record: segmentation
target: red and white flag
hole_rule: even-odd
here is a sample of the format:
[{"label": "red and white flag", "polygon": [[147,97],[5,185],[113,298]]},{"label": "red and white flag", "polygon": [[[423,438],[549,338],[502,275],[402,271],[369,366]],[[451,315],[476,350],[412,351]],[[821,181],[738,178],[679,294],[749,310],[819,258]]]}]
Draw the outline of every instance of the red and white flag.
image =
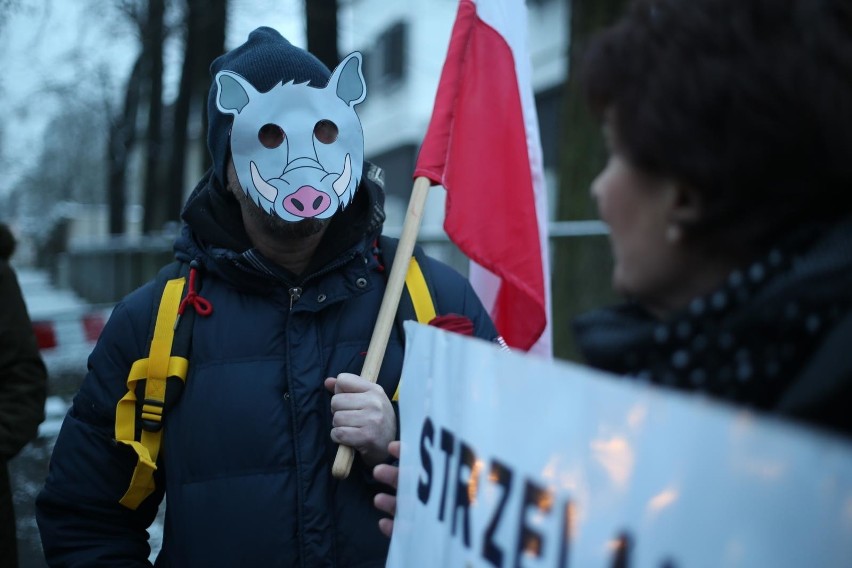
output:
[{"label": "red and white flag", "polygon": [[436,96],[432,117],[416,165],[414,177],[424,176],[447,189],[444,229],[453,241],[471,260],[470,280],[497,325],[497,329],[511,347],[551,356],[550,303],[546,192],[537,119],[532,88],[530,63],[527,51],[526,7],[523,0],[461,0]]}]

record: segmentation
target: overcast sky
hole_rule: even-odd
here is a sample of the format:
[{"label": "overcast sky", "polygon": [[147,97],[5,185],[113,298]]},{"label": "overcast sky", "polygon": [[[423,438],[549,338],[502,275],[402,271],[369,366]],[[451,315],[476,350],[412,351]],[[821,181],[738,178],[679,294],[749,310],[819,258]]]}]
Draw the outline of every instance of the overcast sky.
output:
[{"label": "overcast sky", "polygon": [[[139,46],[131,27],[123,21],[111,0],[20,0],[0,31],[0,95],[5,117],[2,127],[0,193],[8,191],[18,177],[38,159],[41,141],[51,134],[45,131],[45,123],[59,111],[63,101],[56,90],[72,86],[74,91],[84,96],[101,97],[105,88],[118,100]],[[305,46],[303,0],[230,0],[226,45],[230,48],[243,42],[251,30],[261,25],[269,25],[276,28],[296,45]],[[164,96],[168,104],[176,94],[182,56],[179,44],[173,40],[166,50]],[[101,76],[109,77],[106,86]]]}]

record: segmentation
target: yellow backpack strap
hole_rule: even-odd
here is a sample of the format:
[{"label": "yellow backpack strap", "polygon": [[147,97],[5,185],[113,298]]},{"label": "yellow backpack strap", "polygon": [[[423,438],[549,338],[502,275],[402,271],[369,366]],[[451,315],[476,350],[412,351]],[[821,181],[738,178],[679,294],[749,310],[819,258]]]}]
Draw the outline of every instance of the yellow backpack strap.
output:
[{"label": "yellow backpack strap", "polygon": [[415,257],[412,257],[410,262],[405,281],[406,288],[412,301],[417,319],[419,323],[427,324],[436,317],[436,313],[433,301],[424,276],[419,263]]},{"label": "yellow backpack strap", "polygon": [[[134,510],[155,490],[153,474],[157,468],[156,463],[159,453],[162,434],[162,421],[166,398],[168,377],[176,377],[185,383],[188,369],[188,358],[172,356],[172,345],[174,340],[175,326],[186,278],[182,277],[167,280],[160,300],[148,357],[134,362],[127,378],[128,393],[117,403],[116,413],[115,436],[117,442],[130,446],[137,453],[137,461],[128,490],[119,502],[123,505]],[[137,388],[140,382],[144,381],[144,398],[141,405],[140,426],[140,437],[136,440]]]},{"label": "yellow backpack strap", "polygon": [[[436,317],[436,312],[433,300],[421,267],[416,257],[412,256],[406,276],[405,283],[405,288],[413,305],[417,321],[423,324],[427,324]],[[398,401],[401,382],[400,380],[391,401]]]}]

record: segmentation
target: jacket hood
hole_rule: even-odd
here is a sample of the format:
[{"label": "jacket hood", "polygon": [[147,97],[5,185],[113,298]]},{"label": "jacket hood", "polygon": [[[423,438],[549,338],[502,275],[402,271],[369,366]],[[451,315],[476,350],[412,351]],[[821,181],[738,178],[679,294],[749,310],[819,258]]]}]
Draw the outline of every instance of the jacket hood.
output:
[{"label": "jacket hood", "polygon": [[[198,260],[206,270],[214,271],[241,287],[262,291],[285,283],[295,284],[339,260],[368,250],[381,231],[385,217],[384,208],[384,193],[381,183],[381,170],[376,166],[365,162],[364,171],[368,173],[363,177],[352,203],[334,216],[304,276],[297,276],[264,258],[254,247],[245,229],[239,204],[234,196],[223,187],[211,169],[206,172],[189,197],[181,216],[185,224],[174,246],[176,257],[184,261]],[[249,263],[246,256],[255,260]]]}]

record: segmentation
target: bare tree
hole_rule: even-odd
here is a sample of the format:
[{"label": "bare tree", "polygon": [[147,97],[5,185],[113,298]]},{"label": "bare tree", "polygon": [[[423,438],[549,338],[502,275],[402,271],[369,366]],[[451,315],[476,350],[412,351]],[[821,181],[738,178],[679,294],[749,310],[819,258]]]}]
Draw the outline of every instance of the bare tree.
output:
[{"label": "bare tree", "polygon": [[[170,142],[170,154],[166,215],[168,220],[177,220],[182,206],[187,155],[191,150],[188,146],[188,127],[191,120],[197,120],[202,124],[200,132],[207,132],[206,99],[209,82],[208,68],[212,60],[224,51],[227,10],[227,0],[186,0],[184,20],[185,31],[184,52],[179,92],[174,108],[173,132]],[[205,158],[204,167],[209,166],[210,159],[202,136],[199,151]]]},{"label": "bare tree", "polygon": [[[8,202],[19,222],[24,233],[34,236],[36,243],[41,249],[50,235],[53,240],[51,245],[53,254],[64,248],[67,220],[80,205],[99,204],[103,202],[105,177],[103,154],[106,141],[106,119],[99,105],[86,101],[75,101],[69,96],[67,105],[47,123],[42,147],[35,162],[16,182]],[[41,266],[47,267],[55,259],[52,254],[47,256],[40,255]]]},{"label": "bare tree", "polygon": [[[560,165],[560,193],[558,216],[561,220],[586,219],[596,216],[594,204],[589,195],[589,186],[606,161],[606,152],[599,126],[590,113],[583,98],[578,76],[589,39],[598,31],[615,20],[628,4],[628,0],[572,0],[570,14],[570,72],[563,105],[563,134]],[[613,296],[610,290],[611,257],[606,237],[587,237],[564,240],[556,249],[554,268],[554,284],[553,313],[558,315],[554,320],[554,354],[561,358],[576,359],[578,355],[571,333],[570,322],[576,315],[611,300]]]},{"label": "bare tree", "polygon": [[[103,157],[103,149],[106,144],[106,121],[99,105],[83,101],[78,103],[71,103],[52,119],[45,129],[42,152],[34,171],[34,176],[44,181],[39,186],[39,194],[48,198],[49,202],[71,201],[83,204],[103,204],[105,179]],[[82,139],[87,143],[81,144]]]},{"label": "bare tree", "polygon": [[20,10],[21,4],[20,0],[0,0],[0,33],[11,15]]},{"label": "bare tree", "polygon": [[145,75],[148,87],[147,100],[146,156],[144,172],[143,193],[144,209],[143,232],[148,233],[161,228],[166,219],[164,199],[165,195],[164,186],[158,167],[161,159],[163,69],[163,45],[165,37],[165,0],[147,0],[147,15],[142,35]]},{"label": "bare tree", "polygon": [[[122,234],[126,231],[125,208],[127,201],[127,177],[131,154],[138,143],[144,143],[145,161],[142,170],[142,197],[145,213],[142,229],[146,232],[162,226],[164,220],[161,212],[165,210],[163,199],[166,189],[162,182],[164,171],[160,165],[162,157],[163,85],[163,46],[168,33],[165,17],[167,7],[166,0],[113,0],[112,6],[122,17],[120,21],[139,41],[140,49],[124,88],[123,106],[115,111],[109,103],[109,142],[107,147],[110,223],[110,234]],[[143,132],[138,123],[140,115],[146,122]],[[116,33],[127,34],[126,29]]]},{"label": "bare tree", "polygon": [[142,66],[142,58],[140,54],[135,61],[125,89],[123,105],[120,113],[110,112],[109,133],[109,138],[107,146],[107,161],[108,165],[107,192],[109,207],[109,233],[115,235],[124,234],[126,230],[125,210],[127,201],[126,194],[127,189],[126,176],[129,159],[129,154],[136,140],[136,127],[137,115],[139,110]]},{"label": "bare tree", "polygon": [[338,0],[305,0],[307,47],[308,51],[312,53],[330,69],[334,69],[339,62],[338,41]]}]

